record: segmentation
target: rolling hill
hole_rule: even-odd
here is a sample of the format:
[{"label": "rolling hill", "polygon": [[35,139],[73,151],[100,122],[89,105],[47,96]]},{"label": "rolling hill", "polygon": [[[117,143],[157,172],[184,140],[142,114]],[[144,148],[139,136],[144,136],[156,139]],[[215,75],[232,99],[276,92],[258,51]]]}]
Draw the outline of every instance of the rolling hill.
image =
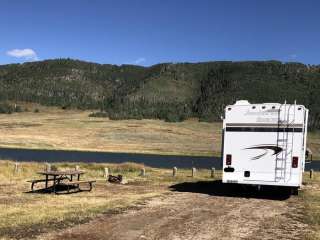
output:
[{"label": "rolling hill", "polygon": [[206,122],[220,119],[224,106],[232,103],[237,99],[247,99],[252,102],[293,102],[294,100],[305,105],[311,110],[310,123],[310,128],[320,128],[320,66],[312,66],[299,63],[282,63],[277,61],[219,62],[185,63],[164,63],[146,67],[130,65],[121,65],[99,64],[69,59],[58,59],[18,64],[0,65],[0,102],[15,102],[21,101],[38,103],[51,106],[60,106],[64,108],[99,109],[104,115],[114,119],[139,118],[158,118],[170,121],[179,121],[189,117],[198,117]]}]

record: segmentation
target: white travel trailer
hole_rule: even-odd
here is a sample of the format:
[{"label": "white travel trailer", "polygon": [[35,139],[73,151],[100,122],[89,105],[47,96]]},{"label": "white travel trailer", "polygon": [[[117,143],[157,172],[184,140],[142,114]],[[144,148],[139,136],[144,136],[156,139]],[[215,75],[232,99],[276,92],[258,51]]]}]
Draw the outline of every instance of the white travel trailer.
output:
[{"label": "white travel trailer", "polygon": [[229,183],[248,184],[261,186],[262,185],[269,185],[291,187],[296,189],[300,187],[302,183],[302,174],[304,170],[306,145],[308,114],[308,110],[303,105],[271,103],[255,104],[251,104],[245,100],[241,100],[232,105],[227,106],[225,110],[225,117],[223,123],[223,144],[222,148],[223,170],[223,183]]}]

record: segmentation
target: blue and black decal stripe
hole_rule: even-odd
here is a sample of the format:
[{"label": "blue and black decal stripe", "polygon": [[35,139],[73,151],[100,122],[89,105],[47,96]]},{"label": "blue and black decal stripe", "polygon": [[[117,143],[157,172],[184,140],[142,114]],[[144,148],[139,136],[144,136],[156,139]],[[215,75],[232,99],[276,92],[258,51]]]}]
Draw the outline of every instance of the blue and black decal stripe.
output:
[{"label": "blue and black decal stripe", "polygon": [[301,128],[293,128],[291,127],[287,128],[279,127],[281,128],[275,127],[274,128],[268,127],[226,127],[226,131],[231,132],[301,132],[304,130]]}]

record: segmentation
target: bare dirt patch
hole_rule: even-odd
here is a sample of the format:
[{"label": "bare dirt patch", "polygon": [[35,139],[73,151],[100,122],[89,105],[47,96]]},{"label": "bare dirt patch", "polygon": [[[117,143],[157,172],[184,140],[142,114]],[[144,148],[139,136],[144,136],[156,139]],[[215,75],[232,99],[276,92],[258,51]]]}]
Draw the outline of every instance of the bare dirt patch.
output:
[{"label": "bare dirt patch", "polygon": [[221,187],[221,183],[217,181],[212,183],[190,183],[178,184],[172,187],[173,192],[168,195],[151,199],[145,205],[135,209],[130,209],[124,213],[108,215],[103,215],[85,224],[80,224],[59,233],[52,233],[40,236],[40,239],[115,239],[119,240],[144,239],[259,239],[302,239],[306,232],[307,227],[301,220],[302,206],[298,198],[294,196],[290,198],[285,194],[276,195],[272,192],[261,193],[251,192],[243,193],[240,189],[230,188],[229,191]]}]

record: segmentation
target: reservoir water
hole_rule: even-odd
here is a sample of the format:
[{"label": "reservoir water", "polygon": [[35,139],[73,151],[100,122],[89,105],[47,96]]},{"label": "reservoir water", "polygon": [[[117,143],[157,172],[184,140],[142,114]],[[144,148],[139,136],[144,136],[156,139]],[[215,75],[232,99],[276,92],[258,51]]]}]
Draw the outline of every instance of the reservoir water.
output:
[{"label": "reservoir water", "polygon": [[[96,152],[57,150],[18,149],[10,148],[0,148],[0,159],[7,160],[30,162],[73,162],[96,163],[118,163],[131,162],[143,164],[147,166],[159,168],[171,168],[175,166],[179,168],[190,168],[192,167],[208,169],[214,167],[217,169],[221,169],[221,161],[219,157],[191,156],[163,155],[146,154],[124,153]],[[306,170],[315,169],[313,170],[320,171],[320,161],[313,161],[309,164],[306,164]]]}]

